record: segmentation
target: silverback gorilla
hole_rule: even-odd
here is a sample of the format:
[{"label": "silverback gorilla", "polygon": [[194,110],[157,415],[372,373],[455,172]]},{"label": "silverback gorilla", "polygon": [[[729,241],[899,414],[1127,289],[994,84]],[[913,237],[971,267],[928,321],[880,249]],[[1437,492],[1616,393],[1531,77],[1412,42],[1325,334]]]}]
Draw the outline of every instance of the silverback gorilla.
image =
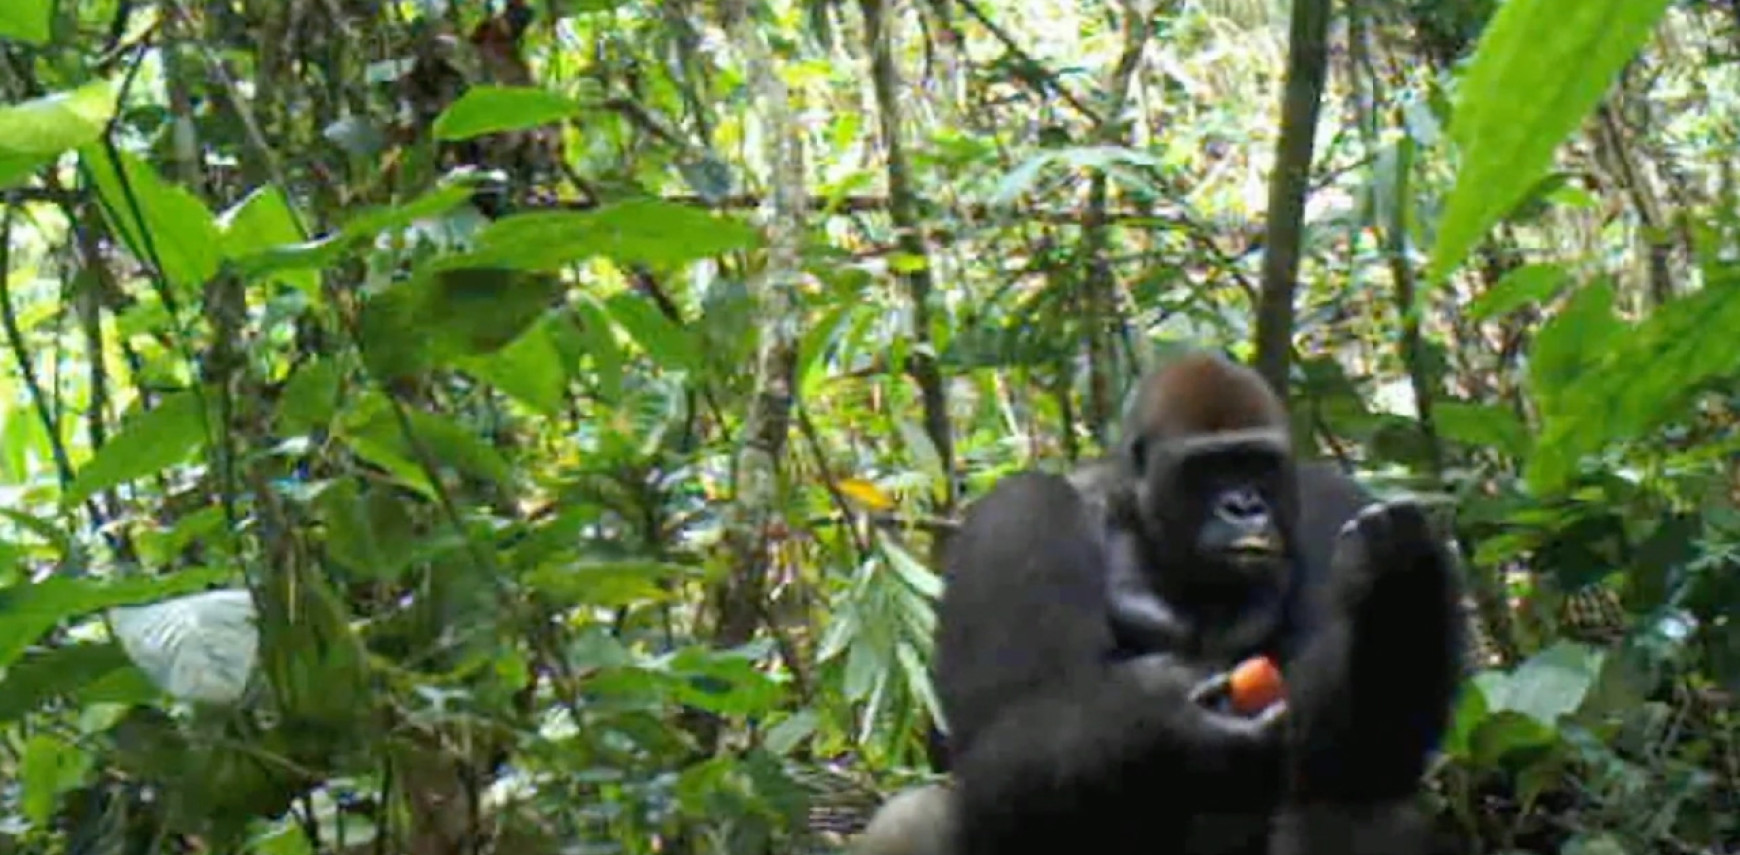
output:
[{"label": "silverback gorilla", "polygon": [[[1426,763],[1448,723],[1462,660],[1459,574],[1419,504],[1406,500],[1380,503],[1332,465],[1294,462],[1285,408],[1254,371],[1210,353],[1180,357],[1142,380],[1113,454],[1068,476],[1029,471],[1009,476],[970,506],[945,558],[946,587],[938,614],[936,680],[949,735],[952,786],[909,791],[891,801],[853,845],[857,855],[1041,855],[1090,844],[1096,853],[1184,853],[1188,855],[1414,855],[1426,849],[1424,825],[1411,807]],[[1251,717],[1221,709],[1228,669],[1253,654],[1281,662],[1288,698]]]}]

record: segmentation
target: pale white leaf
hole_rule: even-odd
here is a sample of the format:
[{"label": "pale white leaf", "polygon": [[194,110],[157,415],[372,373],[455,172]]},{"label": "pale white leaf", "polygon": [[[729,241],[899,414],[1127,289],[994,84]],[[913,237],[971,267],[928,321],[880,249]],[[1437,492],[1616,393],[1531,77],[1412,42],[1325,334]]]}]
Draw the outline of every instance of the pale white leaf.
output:
[{"label": "pale white leaf", "polygon": [[219,704],[230,703],[241,697],[256,663],[259,641],[254,603],[246,588],[209,591],[152,604],[111,609],[109,616],[113,630],[128,656],[157,685],[180,700]]}]

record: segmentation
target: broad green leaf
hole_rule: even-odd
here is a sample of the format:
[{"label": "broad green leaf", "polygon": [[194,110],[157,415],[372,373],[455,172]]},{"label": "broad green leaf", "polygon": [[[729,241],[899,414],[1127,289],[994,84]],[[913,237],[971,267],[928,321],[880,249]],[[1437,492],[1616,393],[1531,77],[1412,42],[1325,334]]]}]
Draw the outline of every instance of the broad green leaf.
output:
[{"label": "broad green leaf", "polygon": [[227,575],[214,570],[189,570],[158,578],[134,577],[108,582],[90,578],[54,577],[38,582],[0,588],[0,669],[10,666],[29,645],[62,621],[117,606],[137,604],[201,589]]},{"label": "broad green leaf", "polygon": [[237,268],[244,277],[257,277],[285,270],[326,268],[335,263],[360,242],[374,239],[385,232],[405,227],[421,219],[437,216],[469,201],[476,188],[487,181],[487,175],[471,170],[461,170],[444,176],[440,184],[420,197],[400,205],[368,209],[349,220],[339,230],[324,237],[300,243],[279,245],[264,250],[249,252],[237,260]]},{"label": "broad green leaf", "polygon": [[654,661],[654,667],[668,672],[673,676],[674,696],[681,702],[721,715],[747,715],[771,711],[782,695],[782,685],[757,667],[756,659],[746,649],[723,650],[691,645]]},{"label": "broad green leaf", "polygon": [[682,565],[652,560],[631,560],[616,561],[583,561],[579,563],[546,565],[529,574],[528,582],[532,588],[562,604],[619,608],[668,601],[677,595],[668,582],[692,579],[697,571]]},{"label": "broad green leaf", "polygon": [[1555,726],[1559,718],[1578,710],[1600,673],[1605,654],[1586,645],[1561,641],[1534,655],[1500,681],[1493,681],[1482,686],[1486,694],[1489,709],[1494,712],[1511,711],[1521,713],[1549,727]]},{"label": "broad green leaf", "polygon": [[634,339],[653,361],[668,370],[694,371],[700,367],[702,358],[691,332],[665,316],[647,299],[637,294],[621,292],[606,300],[606,307],[614,321]]},{"label": "broad green leaf", "polygon": [[590,357],[595,393],[608,402],[619,401],[623,394],[625,356],[616,337],[615,328],[603,303],[590,293],[582,292],[581,297],[573,306],[580,328],[580,336]]},{"label": "broad green leaf", "polygon": [[119,431],[79,469],[66,494],[66,503],[70,506],[81,504],[96,493],[147,476],[184,461],[204,445],[206,437],[200,396],[191,389],[183,389],[163,395],[156,407],[125,420]]},{"label": "broad green leaf", "polygon": [[116,643],[77,643],[31,652],[9,667],[0,683],[0,725],[13,722],[52,699],[69,698],[83,703],[104,702],[146,702],[157,694],[157,690]]},{"label": "broad green leaf", "polygon": [[554,341],[551,330],[560,322],[548,316],[542,321],[505,347],[484,356],[460,359],[459,367],[489,383],[542,415],[552,418],[560,417],[566,398],[568,375],[563,358]]},{"label": "broad green leaf", "polygon": [[1437,282],[1454,270],[1484,233],[1519,202],[1550,164],[1553,152],[1596,105],[1623,65],[1640,50],[1668,5],[1667,0],[1629,0],[1602,2],[1587,0],[1510,0],[1501,4],[1483,32],[1470,65],[1459,86],[1449,131],[1463,158],[1444,211],[1429,267],[1429,279]]},{"label": "broad green leaf", "polygon": [[317,502],[318,513],[326,529],[325,548],[333,560],[350,572],[355,579],[396,581],[402,570],[417,557],[411,545],[416,535],[404,504],[392,489],[380,488],[370,489],[363,496],[355,476],[339,480],[322,492]]},{"label": "broad green leaf", "polygon": [[1454,759],[1465,761],[1471,759],[1472,746],[1471,741],[1474,732],[1487,717],[1489,712],[1479,678],[1464,681],[1458,691],[1450,726],[1443,739],[1442,749],[1446,755]]},{"label": "broad green leaf", "polygon": [[[1544,418],[1537,453],[1530,460],[1526,478],[1532,488],[1545,494],[1561,485],[1583,456],[1599,452],[1606,444],[1640,438],[1646,431],[1686,413],[1694,392],[1712,380],[1740,372],[1740,339],[1731,332],[1740,326],[1740,276],[1714,275],[1702,289],[1661,306],[1636,325],[1626,326],[1606,312],[1589,311],[1591,321],[1578,325],[1588,332],[1556,329],[1559,318],[1542,331],[1531,354],[1531,377],[1554,366],[1560,369],[1547,395],[1536,393]],[[1577,370],[1562,370],[1569,363],[1576,363]]]},{"label": "broad green leaf", "polygon": [[134,663],[168,694],[182,700],[216,704],[230,704],[241,698],[256,663],[259,641],[253,597],[246,588],[203,592],[152,604],[114,608],[109,615],[115,636]]},{"label": "broad green leaf", "polygon": [[508,268],[477,268],[438,264],[370,299],[363,307],[358,321],[365,361],[372,373],[383,379],[410,376],[456,358],[493,353],[518,338],[551,308],[564,286],[557,276]]},{"label": "broad green leaf", "polygon": [[1513,458],[1522,459],[1527,457],[1532,441],[1528,428],[1514,410],[1500,405],[1457,401],[1443,401],[1434,406],[1433,415],[1438,432],[1445,438],[1468,446],[1494,448]]},{"label": "broad green leaf", "polygon": [[276,414],[278,429],[286,435],[302,434],[327,427],[337,411],[342,378],[340,366],[332,359],[316,358],[300,366],[285,384],[279,400]]},{"label": "broad green leaf", "polygon": [[444,267],[436,269],[412,284],[420,291],[418,334],[436,337],[440,354],[475,355],[493,353],[521,336],[553,303],[564,287],[556,276],[528,274],[506,269]]},{"label": "broad green leaf", "polygon": [[1522,713],[1509,710],[1497,710],[1482,720],[1475,728],[1470,738],[1471,753],[1476,768],[1497,769],[1502,762],[1514,757],[1526,758],[1549,752],[1560,743],[1559,729]]},{"label": "broad green leaf", "polygon": [[580,105],[571,98],[541,88],[480,85],[469,88],[459,99],[448,106],[433,122],[433,134],[438,140],[458,141],[486,134],[532,128],[578,116],[581,111]]},{"label": "broad green leaf", "polygon": [[493,222],[478,235],[479,249],[459,262],[474,266],[499,266],[525,270],[553,270],[567,264],[600,255],[624,264],[679,265],[756,245],[758,233],[739,219],[714,214],[697,207],[650,198],[636,198],[615,203],[590,211],[540,211],[511,215]]},{"label": "broad green leaf", "polygon": [[1537,333],[1530,350],[1528,366],[1528,390],[1537,405],[1545,412],[1553,413],[1568,386],[1595,362],[1604,357],[1615,338],[1623,334],[1625,325],[1614,315],[1614,293],[1611,281],[1601,280],[1581,288]]},{"label": "broad green leaf", "polygon": [[81,784],[92,763],[92,758],[86,750],[73,743],[65,741],[50,733],[38,731],[25,742],[19,777],[23,786],[22,813],[33,823],[45,825],[51,820],[60,794]]},{"label": "broad green leaf", "polygon": [[433,366],[435,360],[436,342],[422,331],[426,301],[416,282],[398,284],[368,298],[358,311],[357,328],[362,360],[369,373],[382,382],[416,375]]},{"label": "broad green leaf", "polygon": [[[296,217],[281,189],[274,185],[264,185],[218,217],[218,223],[222,232],[224,257],[234,260],[250,258],[279,246],[297,243],[305,238],[297,223]],[[285,285],[300,291],[317,305],[321,299],[319,273],[310,269],[291,269],[278,272],[273,278]]]},{"label": "broad green leaf", "polygon": [[[54,0],[5,0],[0,6],[0,39],[10,39],[36,45],[46,44],[51,37]],[[0,127],[4,127],[5,119],[0,117]]]},{"label": "broad green leaf", "polygon": [[768,750],[778,755],[787,756],[797,749],[806,740],[816,732],[820,725],[820,716],[814,709],[806,708],[797,711],[768,727],[765,732],[765,744]]},{"label": "broad green leaf", "polygon": [[102,200],[106,215],[122,235],[134,256],[157,267],[174,288],[184,293],[194,293],[216,274],[221,258],[222,245],[214,217],[197,195],[162,178],[148,162],[126,151],[117,151],[126,179],[126,190],[106,148],[92,143],[79,151]]},{"label": "broad green leaf", "polygon": [[[114,87],[107,81],[96,81],[73,90],[51,94],[17,104],[0,107],[0,189],[16,185],[38,168],[52,161],[65,152],[91,144],[98,140],[117,107]],[[2,6],[31,0],[7,0]]]},{"label": "broad green leaf", "polygon": [[[417,443],[431,456],[437,467],[451,467],[467,475],[509,486],[514,480],[514,470],[494,447],[446,416],[407,407],[406,416]],[[384,401],[364,408],[347,420],[341,433],[360,456],[397,474],[418,489],[427,489],[427,481],[415,449],[409,443],[390,407]]]},{"label": "broad green leaf", "polygon": [[1556,295],[1570,280],[1569,274],[1558,264],[1536,263],[1521,266],[1508,272],[1487,291],[1474,300],[1468,308],[1469,319],[1478,321],[1505,315],[1526,306],[1542,303]]}]

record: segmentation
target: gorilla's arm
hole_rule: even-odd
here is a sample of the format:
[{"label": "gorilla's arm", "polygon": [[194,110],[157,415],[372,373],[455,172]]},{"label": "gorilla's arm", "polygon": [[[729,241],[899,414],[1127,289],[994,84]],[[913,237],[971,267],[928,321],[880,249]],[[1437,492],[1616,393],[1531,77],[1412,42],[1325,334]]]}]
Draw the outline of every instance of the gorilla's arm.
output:
[{"label": "gorilla's arm", "polygon": [[1207,677],[1168,655],[1148,655],[1120,662],[1108,661],[1115,647],[1106,613],[1105,555],[1096,517],[1063,476],[1024,472],[1004,479],[970,507],[946,557],[947,586],[940,606],[936,679],[949,732],[965,839],[992,852],[998,840],[1032,841],[1063,833],[1059,818],[1078,831],[1088,821],[1107,829],[1139,819],[1157,839],[1169,839],[1167,830],[1152,828],[1163,792],[1189,792],[1194,803],[1174,807],[1180,820],[1192,810],[1273,804],[1280,755],[1271,717],[1251,719],[1211,712],[1191,699],[1198,680]]},{"label": "gorilla's arm", "polygon": [[1398,500],[1368,506],[1343,527],[1335,544],[1328,583],[1318,588],[1309,609],[1322,623],[1289,672],[1292,749],[1295,753],[1290,786],[1295,801],[1364,804],[1411,796],[1447,728],[1463,667],[1464,640],[1459,569],[1446,545],[1432,531],[1425,508],[1411,500]]},{"label": "gorilla's arm", "polygon": [[1423,507],[1408,501],[1372,504],[1370,494],[1330,466],[1315,464],[1301,470],[1301,487],[1309,501],[1303,524],[1308,565],[1329,572],[1303,586],[1299,635],[1307,644],[1289,667],[1288,790],[1271,839],[1270,855],[1399,855],[1426,851],[1427,826],[1413,803],[1425,765],[1447,727],[1455,690],[1462,674],[1463,630],[1460,575],[1450,551],[1431,533]]}]

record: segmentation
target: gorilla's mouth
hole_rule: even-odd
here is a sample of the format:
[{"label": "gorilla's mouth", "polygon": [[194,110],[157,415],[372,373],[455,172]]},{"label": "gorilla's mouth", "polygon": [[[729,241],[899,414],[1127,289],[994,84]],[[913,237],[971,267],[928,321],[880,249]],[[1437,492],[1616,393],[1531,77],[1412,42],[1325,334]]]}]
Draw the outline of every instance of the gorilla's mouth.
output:
[{"label": "gorilla's mouth", "polygon": [[1280,543],[1276,538],[1266,535],[1247,535],[1234,541],[1223,550],[1223,556],[1233,562],[1243,564],[1255,564],[1273,561],[1281,554]]}]

